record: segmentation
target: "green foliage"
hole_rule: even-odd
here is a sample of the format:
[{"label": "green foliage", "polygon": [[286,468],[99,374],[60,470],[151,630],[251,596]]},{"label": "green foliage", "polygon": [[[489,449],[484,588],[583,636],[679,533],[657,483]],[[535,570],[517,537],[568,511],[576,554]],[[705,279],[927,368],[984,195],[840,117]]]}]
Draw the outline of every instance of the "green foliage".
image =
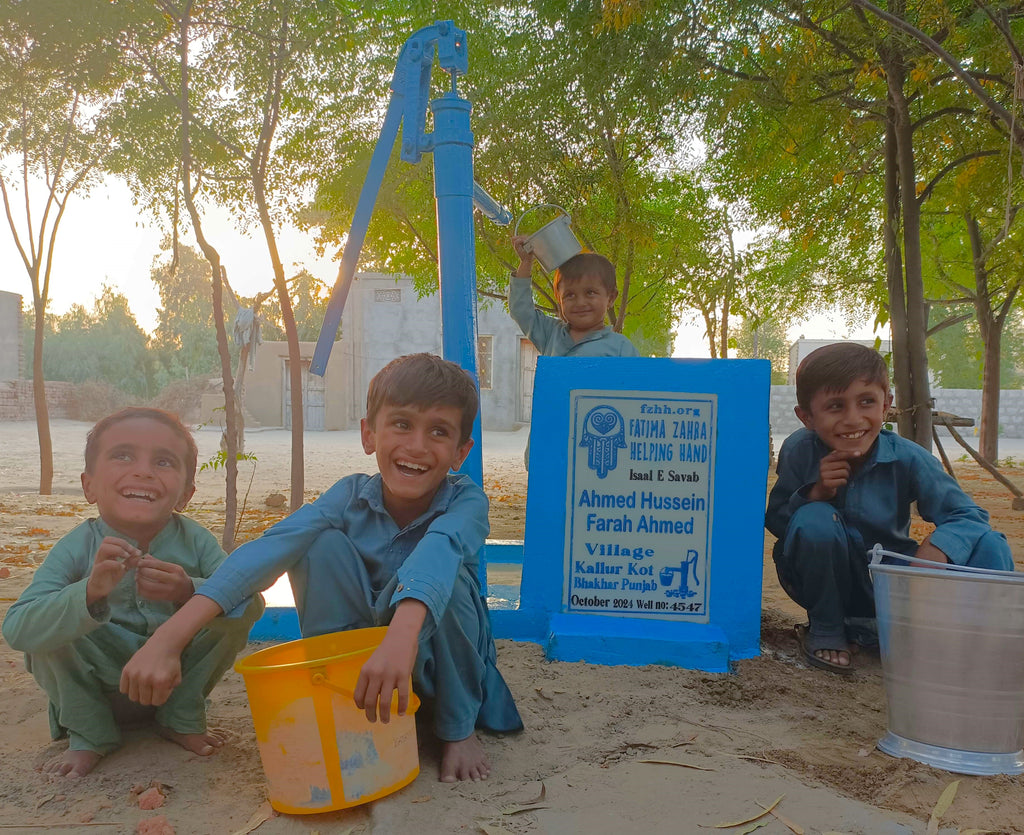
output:
[{"label": "green foliage", "polygon": [[[192,248],[181,246],[178,251],[178,263],[169,260],[155,264],[151,272],[151,279],[158,289],[160,297],[157,326],[152,340],[168,379],[177,379],[220,372],[220,361],[217,349],[211,298],[211,269],[209,263]],[[224,306],[226,316],[234,316],[230,303]],[[230,318],[226,325],[230,334]]]},{"label": "green foliage", "polygon": [[[224,450],[220,450],[208,460],[199,466],[198,471],[203,472],[209,470],[215,472],[222,468],[226,468],[227,460],[227,452]],[[239,461],[251,461],[255,464],[258,460],[257,454],[249,452],[237,452],[235,458]]]},{"label": "green foliage", "polygon": [[744,318],[738,327],[733,332],[735,336],[736,357],[769,359],[771,363],[771,384],[786,385],[789,359],[789,341],[786,325],[772,318],[757,324],[750,318]]},{"label": "green foliage", "polygon": [[[929,338],[929,367],[934,374],[938,385],[943,388],[968,389],[982,389],[984,347],[975,321],[967,321],[939,331]],[[1002,335],[1002,350],[1000,356],[1000,388],[1004,390],[1015,390],[1024,387],[1024,317],[1018,312],[1007,324]],[[933,319],[941,320],[945,312],[941,309],[933,311]]]},{"label": "green foliage", "polygon": [[[76,304],[64,315],[47,315],[45,323],[44,379],[74,382],[104,382],[127,394],[140,399],[148,399],[154,392],[154,367],[148,349],[148,338],[138,325],[128,306],[125,296],[105,286],[100,297],[95,299],[91,310]],[[33,318],[26,313],[26,353],[31,354],[30,344],[34,336]]]}]

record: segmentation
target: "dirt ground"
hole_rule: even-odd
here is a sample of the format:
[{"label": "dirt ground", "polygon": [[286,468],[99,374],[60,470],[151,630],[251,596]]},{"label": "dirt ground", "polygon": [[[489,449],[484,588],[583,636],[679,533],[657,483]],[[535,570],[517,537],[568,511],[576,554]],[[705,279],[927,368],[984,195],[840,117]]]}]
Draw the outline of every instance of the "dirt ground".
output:
[{"label": "dirt ground", "polygon": [[[810,669],[799,658],[791,627],[802,614],[778,587],[770,557],[771,537],[766,536],[761,657],[739,662],[731,675],[660,667],[607,667],[546,661],[538,645],[498,641],[499,663],[527,724],[523,734],[483,738],[494,773],[483,783],[451,785],[438,783],[438,750],[421,728],[421,773],[410,786],[383,800],[348,811],[312,816],[271,816],[243,684],[239,675],[230,673],[210,696],[210,723],[229,732],[229,745],[210,759],[192,755],[142,729],[127,733],[125,746],[80,781],[43,778],[33,769],[65,746],[49,741],[44,699],[16,652],[0,643],[0,722],[4,763],[0,773],[0,831],[133,832],[164,819],[179,833],[460,833],[689,833],[753,818],[781,796],[775,811],[750,824],[712,831],[782,833],[1024,832],[1024,777],[962,777],[880,753],[874,746],[887,728],[880,660],[868,652],[857,656],[857,672],[847,679]],[[0,616],[21,591],[55,540],[91,514],[77,484],[87,424],[54,422],[55,495],[37,496],[38,456],[33,423],[0,423]],[[522,432],[484,435],[485,486],[491,498],[492,537],[522,538],[526,492],[522,455],[526,434]],[[284,514],[263,503],[270,492],[288,493],[288,435],[278,430],[251,433],[248,447],[257,457],[255,468],[243,464],[238,487],[246,502],[239,538],[248,539]],[[356,444],[356,432],[306,435],[306,493],[312,498],[347,472],[374,468]],[[1010,494],[978,466],[957,462],[957,477],[1010,539],[1020,569],[1024,567],[1024,513],[1011,510]],[[202,471],[190,514],[217,531],[223,523],[222,472]],[[132,789],[161,783],[166,805],[154,811],[140,811]],[[960,780],[954,800],[934,830],[927,825],[941,794],[954,780]],[[201,462],[217,451],[217,432],[197,432]],[[1024,486],[1024,467],[1018,464],[1003,471]]]}]

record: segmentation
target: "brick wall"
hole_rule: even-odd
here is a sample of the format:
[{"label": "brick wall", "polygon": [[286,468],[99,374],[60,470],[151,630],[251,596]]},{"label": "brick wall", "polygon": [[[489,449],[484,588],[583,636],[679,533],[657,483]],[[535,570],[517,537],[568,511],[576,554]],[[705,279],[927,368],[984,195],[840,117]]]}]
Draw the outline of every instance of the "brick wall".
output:
[{"label": "brick wall", "polygon": [[[9,380],[0,382],[0,421],[35,420],[33,396],[33,384],[31,380]],[[45,383],[46,396],[50,418],[59,419],[69,417],[69,405],[73,398],[74,384],[67,382],[51,381]]]}]

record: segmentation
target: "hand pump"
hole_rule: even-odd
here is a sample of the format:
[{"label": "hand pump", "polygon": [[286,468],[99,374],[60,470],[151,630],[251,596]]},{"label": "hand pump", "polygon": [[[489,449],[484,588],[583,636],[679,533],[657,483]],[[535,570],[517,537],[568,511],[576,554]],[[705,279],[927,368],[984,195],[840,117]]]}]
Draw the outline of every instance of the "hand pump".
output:
[{"label": "hand pump", "polygon": [[[473,207],[475,203],[488,218],[504,226],[511,222],[511,215],[474,182],[472,156],[474,139],[470,124],[471,103],[457,95],[456,79],[468,71],[467,35],[450,21],[439,21],[414,33],[403,45],[392,80],[390,102],[362,189],[310,368],[314,374],[324,375],[372,212],[400,126],[403,130],[401,159],[413,163],[419,162],[423,153],[433,153],[442,321],[442,355],[470,372],[479,385],[477,366],[477,313]],[[426,110],[435,48],[441,68],[451,76],[450,90],[428,104],[434,118],[434,132],[425,133]],[[462,469],[483,487],[480,421],[478,413],[473,430],[474,446]]]}]

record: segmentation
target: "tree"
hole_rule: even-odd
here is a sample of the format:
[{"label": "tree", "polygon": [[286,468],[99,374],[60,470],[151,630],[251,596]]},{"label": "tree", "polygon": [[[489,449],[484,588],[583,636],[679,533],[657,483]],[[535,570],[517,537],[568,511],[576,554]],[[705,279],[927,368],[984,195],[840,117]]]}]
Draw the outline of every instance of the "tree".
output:
[{"label": "tree", "polygon": [[[469,37],[470,69],[458,88],[474,105],[475,179],[517,216],[538,203],[559,204],[570,213],[574,229],[588,248],[606,255],[615,263],[620,290],[611,324],[639,344],[644,352],[665,353],[670,345],[674,305],[670,284],[655,262],[658,243],[657,212],[647,199],[659,178],[680,170],[687,142],[686,120],[676,101],[680,69],[671,62],[690,25],[682,14],[667,8],[640,25],[620,31],[605,27],[597,4],[566,4],[546,1],[529,3],[448,3],[443,10],[455,19],[475,22]],[[345,92],[348,118],[331,137],[323,137],[318,153],[326,168],[306,223],[319,227],[324,246],[341,241],[348,230],[380,122],[383,99],[401,42],[417,28],[415,17],[385,3],[385,32],[395,40],[370,54],[368,71],[353,80],[353,93]],[[425,165],[409,166],[392,157],[364,247],[363,261],[370,269],[411,275],[422,292],[435,292],[437,265],[435,215],[429,169]],[[477,229],[476,256],[480,294],[503,299],[513,260],[508,231],[482,221]],[[552,309],[554,304],[548,276],[534,281],[540,305]],[[521,231],[532,232],[543,219],[535,214]],[[522,67],[531,67],[531,78],[524,77]]]},{"label": "tree", "polygon": [[219,357],[216,339],[216,330],[209,300],[210,285],[209,264],[204,262],[200,254],[190,247],[178,246],[176,263],[173,257],[154,263],[150,278],[157,287],[160,298],[160,306],[157,311],[157,325],[153,335],[153,341],[169,378],[174,379],[212,374],[219,371]]},{"label": "tree", "polygon": [[[104,285],[101,295],[95,299],[91,310],[76,304],[63,316],[46,316],[44,338],[47,349],[44,359],[44,379],[79,383],[97,381],[106,383],[138,400],[148,399],[153,394],[152,375],[149,365],[148,338],[138,325],[124,295]],[[35,340],[31,328],[28,337]]]},{"label": "tree", "polygon": [[95,28],[108,18],[101,3],[87,2],[93,16],[79,25],[67,19],[62,4],[51,2],[24,3],[7,0],[0,5],[0,75],[6,82],[0,86],[0,184],[7,223],[32,287],[34,322],[32,377],[40,459],[40,494],[52,492],[53,462],[48,409],[45,396],[43,343],[50,282],[60,224],[72,196],[86,192],[97,176],[99,164],[110,141],[105,126],[105,97],[120,85],[110,53],[94,47]]}]

